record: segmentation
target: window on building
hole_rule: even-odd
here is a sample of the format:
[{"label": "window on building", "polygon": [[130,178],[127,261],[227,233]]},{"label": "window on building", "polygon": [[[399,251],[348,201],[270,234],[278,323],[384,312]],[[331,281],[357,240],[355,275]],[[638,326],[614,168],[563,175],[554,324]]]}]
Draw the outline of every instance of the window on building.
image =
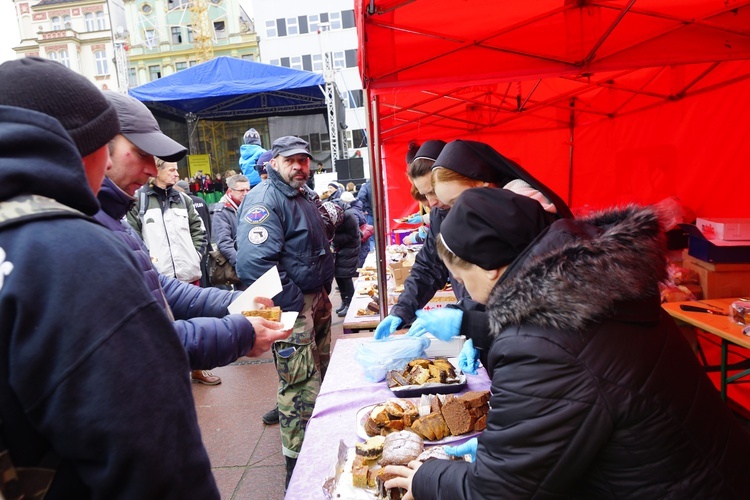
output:
[{"label": "window on building", "polygon": [[71,28],[71,17],[70,15],[66,15],[62,17],[62,21],[63,27],[64,28],[68,29]]},{"label": "window on building", "polygon": [[168,0],[169,8],[175,8],[185,6],[189,3],[190,0]]},{"label": "window on building", "polygon": [[254,54],[250,53],[252,54],[244,54],[240,57],[244,60],[254,61],[255,59]]},{"label": "window on building", "polygon": [[286,21],[287,35],[295,35],[299,34],[298,23],[298,18],[294,17],[296,18],[287,18]]},{"label": "window on building", "polygon": [[329,16],[329,20],[331,28],[331,30],[337,30],[342,29],[341,13],[339,12],[332,12]]},{"label": "window on building", "polygon": [[172,44],[181,44],[182,42],[182,27],[178,26],[175,26],[171,27],[171,36]]},{"label": "window on building", "polygon": [[148,67],[149,71],[149,79],[150,81],[154,81],[160,78],[161,76],[161,69],[159,65],[152,65]]},{"label": "window on building", "polygon": [[305,34],[309,32],[308,29],[308,24],[307,17],[305,16],[299,16],[298,18],[299,32],[301,34]]},{"label": "window on building", "polygon": [[[146,15],[150,15],[153,11],[153,7],[149,4],[145,3],[141,5],[140,9],[142,13]],[[170,1],[170,9],[172,6],[172,4],[171,0]]]},{"label": "window on building", "polygon": [[213,24],[215,36],[217,40],[227,39],[226,26],[225,21],[214,21]]},{"label": "window on building", "polygon": [[48,52],[47,54],[47,58],[50,60],[54,61],[58,61],[58,56],[57,52]]},{"label": "window on building", "polygon": [[130,87],[134,87],[138,85],[137,76],[137,71],[135,67],[130,67],[129,70],[128,74],[129,80],[129,85]]},{"label": "window on building", "polygon": [[355,27],[355,23],[354,10],[347,10],[341,12],[342,27],[346,29]]},{"label": "window on building", "polygon": [[187,25],[186,30],[187,28],[187,33],[188,43],[194,43],[194,35],[193,30],[191,25]]},{"label": "window on building", "polygon": [[63,50],[59,51],[59,62],[65,66],[65,67],[70,68],[70,62],[69,55],[67,50],[63,49]]},{"label": "window on building", "polygon": [[318,72],[322,72],[323,70],[323,66],[322,55],[320,54],[313,54],[312,57],[312,64],[313,68],[312,71]]},{"label": "window on building", "polygon": [[345,62],[345,56],[343,51],[334,51],[333,54],[332,64],[334,69],[342,69],[346,67]]},{"label": "window on building", "polygon": [[277,25],[276,20],[267,20],[265,24],[266,30],[266,36],[270,38],[278,37],[277,36]]},{"label": "window on building", "polygon": [[189,62],[189,66],[192,67],[196,65],[198,63],[197,60],[190,60]]},{"label": "window on building", "polygon": [[362,129],[355,129],[351,131],[352,135],[353,148],[362,148],[367,147],[367,137],[366,130]]},{"label": "window on building", "polygon": [[290,66],[290,58],[288,57],[284,57],[280,58],[280,66],[283,66],[289,68]]},{"label": "window on building", "polygon": [[187,68],[187,62],[176,62],[175,65],[175,71],[177,72],[183,70]]},{"label": "window on building", "polygon": [[109,74],[107,56],[106,51],[102,50],[94,53],[96,64],[97,71],[97,75],[105,75]]},{"label": "window on building", "polygon": [[96,29],[95,25],[95,21],[94,14],[89,12],[84,15],[84,16],[86,31],[93,31]]},{"label": "window on building", "polygon": [[354,108],[358,108],[363,106],[363,90],[355,90],[348,92],[348,107],[353,109]]},{"label": "window on building", "polygon": [[298,56],[294,56],[290,58],[290,68],[300,70],[303,70],[302,57]]},{"label": "window on building", "polygon": [[302,69],[308,71],[313,71],[312,66],[312,59],[311,55],[307,54],[309,55],[303,55],[302,58]]},{"label": "window on building", "polygon": [[321,147],[320,134],[316,133],[312,133],[314,134],[310,134],[310,138],[309,142],[310,146],[310,150],[313,151],[317,152],[321,151]]},{"label": "window on building", "polygon": [[322,23],[328,23],[329,21],[329,17],[328,13],[320,13],[319,16],[319,22]]},{"label": "window on building", "polygon": [[350,130],[346,130],[345,133],[346,144],[346,148],[350,150],[354,148],[352,136],[352,132]]},{"label": "window on building", "polygon": [[103,11],[99,11],[96,13],[97,25],[97,26],[99,30],[103,30],[107,29],[107,22],[106,17]]},{"label": "window on building", "polygon": [[321,133],[320,136],[320,151],[326,151],[330,150],[330,143],[329,134],[327,133]]},{"label": "window on building", "polygon": [[154,48],[156,44],[156,33],[154,29],[150,28],[145,30],[145,42],[148,48]]},{"label": "window on building", "polygon": [[345,51],[345,63],[347,68],[357,67],[357,49],[349,49]]},{"label": "window on building", "polygon": [[319,27],[319,15],[315,14],[308,16],[308,20],[309,32],[314,33],[318,31]]},{"label": "window on building", "polygon": [[282,37],[287,35],[286,24],[285,19],[281,18],[280,18],[276,20],[277,28],[277,33],[279,37]]},{"label": "window on building", "polygon": [[271,65],[280,66],[281,64],[279,59],[270,59],[268,63]]},{"label": "window on building", "polygon": [[55,16],[51,18],[51,29],[54,30],[59,30],[62,28],[61,19],[59,16]]}]

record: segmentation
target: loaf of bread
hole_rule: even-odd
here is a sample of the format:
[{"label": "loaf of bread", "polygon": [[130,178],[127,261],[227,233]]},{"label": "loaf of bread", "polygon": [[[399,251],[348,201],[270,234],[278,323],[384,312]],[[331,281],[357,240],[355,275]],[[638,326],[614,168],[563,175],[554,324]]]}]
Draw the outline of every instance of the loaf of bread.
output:
[{"label": "loaf of bread", "polygon": [[450,397],[444,403],[441,409],[441,412],[449,429],[451,434],[455,435],[459,435],[467,433],[473,430],[475,424],[477,419],[469,411],[464,402],[458,398]]},{"label": "loaf of bread", "polygon": [[411,428],[425,439],[432,441],[440,440],[449,435],[450,435],[450,431],[442,414],[438,412],[421,417],[412,424]]},{"label": "loaf of bread", "polygon": [[262,317],[274,321],[280,321],[281,317],[281,309],[278,305],[274,307],[254,310],[242,311],[242,314],[248,317]]},{"label": "loaf of bread", "polygon": [[380,466],[393,465],[407,465],[410,461],[414,460],[421,454],[424,449],[424,443],[422,437],[411,431],[401,431],[388,434],[385,438],[383,448],[382,457],[380,461]]}]

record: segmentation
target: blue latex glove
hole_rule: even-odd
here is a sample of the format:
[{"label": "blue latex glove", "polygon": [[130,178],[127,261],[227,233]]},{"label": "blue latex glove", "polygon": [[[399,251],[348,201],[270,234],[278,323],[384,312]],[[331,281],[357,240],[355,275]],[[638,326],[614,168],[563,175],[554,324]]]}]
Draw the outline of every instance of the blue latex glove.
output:
[{"label": "blue latex glove", "polygon": [[418,213],[416,213],[408,218],[406,222],[412,224],[417,224],[422,223],[422,215]]},{"label": "blue latex glove", "polygon": [[458,366],[461,371],[469,374],[476,375],[479,366],[478,355],[478,351],[474,348],[472,339],[468,339],[464,344],[458,356]]},{"label": "blue latex glove", "polygon": [[380,322],[376,328],[375,332],[374,337],[377,340],[383,339],[389,336],[395,332],[403,322],[401,318],[393,315],[388,315]]},{"label": "blue latex glove", "polygon": [[465,455],[471,455],[471,462],[475,462],[476,458],[477,447],[478,441],[476,437],[475,437],[460,445],[454,446],[445,446],[444,451],[449,455],[461,458]]},{"label": "blue latex glove", "polygon": [[418,236],[424,241],[427,237],[427,231],[426,226],[422,225],[418,230]]},{"label": "blue latex glove", "polygon": [[429,311],[420,310],[416,311],[417,320],[412,325],[407,335],[412,336],[421,336],[429,332],[435,337],[443,341],[448,341],[454,336],[459,335],[463,314],[462,309],[452,308],[441,308]]}]

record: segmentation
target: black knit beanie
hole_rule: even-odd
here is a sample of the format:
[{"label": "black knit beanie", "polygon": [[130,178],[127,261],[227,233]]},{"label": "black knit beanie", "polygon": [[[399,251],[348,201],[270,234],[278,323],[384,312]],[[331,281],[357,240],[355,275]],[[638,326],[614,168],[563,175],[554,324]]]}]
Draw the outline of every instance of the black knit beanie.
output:
[{"label": "black knit beanie", "polygon": [[38,57],[26,57],[3,63],[0,67],[0,105],[12,106],[41,112],[58,120],[73,139],[82,157],[94,152],[110,141],[120,130],[118,118],[115,109],[96,86],[84,77],[56,62]]}]

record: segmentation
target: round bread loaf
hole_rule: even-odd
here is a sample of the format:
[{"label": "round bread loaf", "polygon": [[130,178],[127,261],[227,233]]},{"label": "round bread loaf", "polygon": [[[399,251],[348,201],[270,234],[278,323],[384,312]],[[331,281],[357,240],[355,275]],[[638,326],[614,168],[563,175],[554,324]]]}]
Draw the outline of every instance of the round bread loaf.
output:
[{"label": "round bread loaf", "polygon": [[399,431],[387,435],[384,440],[382,457],[379,463],[383,466],[390,465],[407,465],[410,461],[414,460],[421,454],[424,449],[424,443],[422,438],[413,432],[409,431]]}]

